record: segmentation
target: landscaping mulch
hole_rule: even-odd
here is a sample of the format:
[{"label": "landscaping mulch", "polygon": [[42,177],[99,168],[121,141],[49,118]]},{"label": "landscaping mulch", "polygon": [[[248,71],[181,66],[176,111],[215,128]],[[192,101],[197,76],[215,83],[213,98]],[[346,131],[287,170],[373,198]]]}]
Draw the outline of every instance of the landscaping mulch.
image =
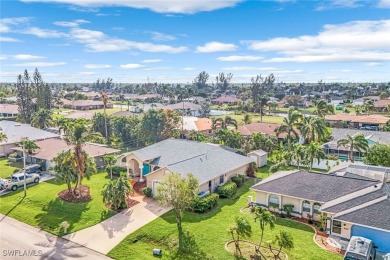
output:
[{"label": "landscaping mulch", "polygon": [[132,199],[128,197],[127,200],[128,207],[126,208],[119,209],[115,210],[111,208],[111,204],[108,203],[106,204],[105,205],[106,208],[113,210],[119,213],[119,212],[123,212],[122,211],[132,207],[140,203],[139,201],[135,200]]},{"label": "landscaping mulch", "polygon": [[61,191],[58,195],[59,198],[67,202],[74,203],[83,203],[88,202],[92,200],[92,198],[90,194],[90,191],[88,186],[82,186],[75,192],[79,193],[76,195],[74,194],[72,189],[72,193],[67,190]]},{"label": "landscaping mulch", "polygon": [[[275,259],[274,256],[267,247],[261,246],[260,250],[262,255],[263,256],[262,258],[261,255],[256,255],[261,258],[256,258],[255,246],[257,246],[255,244],[249,241],[244,240],[240,240],[239,244],[242,255],[245,259],[264,259],[263,257],[265,257],[265,259],[270,259]],[[225,245],[225,249],[239,258],[239,254],[236,250],[234,241],[230,241]],[[287,254],[283,251],[281,251],[279,259],[283,260],[287,260],[288,258]],[[277,251],[277,249],[274,250]]]}]

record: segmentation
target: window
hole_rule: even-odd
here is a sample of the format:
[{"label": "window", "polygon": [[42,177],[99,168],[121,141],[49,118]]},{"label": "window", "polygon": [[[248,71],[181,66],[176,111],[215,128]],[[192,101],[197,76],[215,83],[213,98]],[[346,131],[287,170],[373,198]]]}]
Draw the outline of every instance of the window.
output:
[{"label": "window", "polygon": [[304,202],[303,200],[302,209],[303,207],[302,211],[305,212],[310,212],[311,205],[310,202],[305,200]]},{"label": "window", "polygon": [[126,157],[123,157],[121,161],[124,162],[126,162]]},{"label": "window", "polygon": [[270,195],[269,200],[269,206],[275,208],[279,208],[279,197],[275,195]]},{"label": "window", "polygon": [[319,210],[319,208],[322,206],[318,203],[314,203],[313,208],[313,214],[318,214]]},{"label": "window", "polygon": [[24,180],[24,176],[19,176],[19,180],[22,181],[20,180]]},{"label": "window", "polygon": [[332,233],[341,234],[341,222],[339,221],[333,220],[332,223]]},{"label": "window", "polygon": [[224,175],[221,175],[220,178],[220,184],[224,183]]}]

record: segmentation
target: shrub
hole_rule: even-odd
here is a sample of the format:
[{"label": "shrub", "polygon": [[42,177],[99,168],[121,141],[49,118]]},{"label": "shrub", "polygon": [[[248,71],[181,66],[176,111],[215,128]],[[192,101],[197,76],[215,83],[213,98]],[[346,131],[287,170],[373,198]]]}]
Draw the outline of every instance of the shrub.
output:
[{"label": "shrub", "polygon": [[250,163],[246,171],[247,176],[251,177],[255,177],[256,175],[255,176],[258,167],[257,166],[255,162],[251,162],[253,163]]},{"label": "shrub", "polygon": [[144,189],[142,190],[145,196],[149,197],[153,197],[153,193],[151,188],[147,187],[144,187],[146,188],[142,188]]},{"label": "shrub", "polygon": [[231,179],[231,181],[232,181],[238,186],[236,187],[241,187],[243,184],[245,180],[245,176],[243,175],[235,175],[237,176],[233,176]]},{"label": "shrub", "polygon": [[291,214],[294,208],[294,205],[290,204],[287,204],[283,205],[283,208],[286,213],[288,217],[291,217]]},{"label": "shrub", "polygon": [[[113,176],[120,176],[122,172],[127,172],[127,169],[123,167],[117,166],[113,166],[112,168],[112,172]],[[110,173],[109,169],[106,169],[107,173]]]},{"label": "shrub", "polygon": [[219,197],[219,195],[215,193],[210,194],[202,198],[196,198],[192,207],[192,210],[195,212],[199,213],[203,213],[208,211],[213,208],[217,206],[217,200]]},{"label": "shrub", "polygon": [[217,187],[216,192],[217,193],[218,193],[221,198],[229,198],[233,197],[236,193],[237,189],[237,185],[233,181],[229,181],[227,182],[221,186]]}]

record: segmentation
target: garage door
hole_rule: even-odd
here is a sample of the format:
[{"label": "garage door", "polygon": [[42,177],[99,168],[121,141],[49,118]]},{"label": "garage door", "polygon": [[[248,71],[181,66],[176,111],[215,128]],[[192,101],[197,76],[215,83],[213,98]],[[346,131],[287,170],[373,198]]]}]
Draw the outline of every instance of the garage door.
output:
[{"label": "garage door", "polygon": [[378,250],[382,251],[383,252],[390,252],[390,232],[387,232],[356,225],[352,225],[352,236],[359,236],[367,238],[371,240],[378,246]]}]

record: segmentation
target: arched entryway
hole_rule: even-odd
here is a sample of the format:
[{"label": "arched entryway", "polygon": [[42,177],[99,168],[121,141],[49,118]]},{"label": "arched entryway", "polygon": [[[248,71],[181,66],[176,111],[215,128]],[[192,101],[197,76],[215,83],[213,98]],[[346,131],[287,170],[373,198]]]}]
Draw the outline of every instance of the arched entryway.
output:
[{"label": "arched entryway", "polygon": [[128,172],[130,176],[135,177],[139,177],[140,175],[140,169],[138,161],[134,159],[130,159],[128,163]]}]

